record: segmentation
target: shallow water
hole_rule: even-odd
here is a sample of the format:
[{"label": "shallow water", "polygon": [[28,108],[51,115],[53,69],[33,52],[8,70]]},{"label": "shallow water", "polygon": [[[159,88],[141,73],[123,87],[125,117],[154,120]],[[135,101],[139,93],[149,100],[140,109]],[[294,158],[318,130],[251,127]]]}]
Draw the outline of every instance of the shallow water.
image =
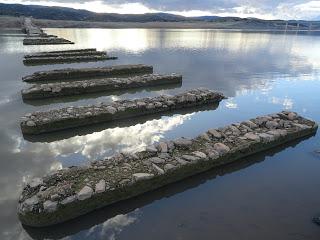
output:
[{"label": "shallow water", "polygon": [[[0,35],[0,151],[1,155],[0,182],[0,239],[176,239],[320,239],[320,228],[311,222],[313,216],[319,214],[320,190],[320,155],[313,152],[320,148],[318,135],[245,159],[239,163],[211,171],[122,203],[111,206],[57,227],[45,229],[22,228],[16,216],[16,206],[22,182],[34,176],[40,176],[63,167],[84,164],[90,161],[103,158],[120,151],[129,152],[143,150],[145,146],[163,139],[173,139],[181,136],[194,137],[210,128],[216,127],[285,109],[296,111],[315,120],[320,121],[320,80],[320,36],[312,34],[259,33],[205,30],[165,30],[123,29],[119,30],[85,29],[48,29],[48,34],[56,34],[76,42],[76,45],[58,46],[23,46],[21,36]],[[195,87],[205,87],[223,92],[227,97],[220,105],[146,118],[140,118],[110,125],[104,125],[52,134],[25,140],[19,128],[19,118],[27,112],[72,105],[84,105],[103,101],[159,95],[165,93],[175,93]],[[181,73],[184,77],[182,86],[167,86],[127,92],[118,92],[111,96],[88,95],[83,98],[65,98],[53,101],[23,102],[19,91],[27,85],[20,78],[35,71],[71,67],[98,66],[141,63],[153,65],[157,73]],[[22,62],[23,55],[31,52],[78,48],[94,47],[119,57],[116,61],[25,67]]]}]

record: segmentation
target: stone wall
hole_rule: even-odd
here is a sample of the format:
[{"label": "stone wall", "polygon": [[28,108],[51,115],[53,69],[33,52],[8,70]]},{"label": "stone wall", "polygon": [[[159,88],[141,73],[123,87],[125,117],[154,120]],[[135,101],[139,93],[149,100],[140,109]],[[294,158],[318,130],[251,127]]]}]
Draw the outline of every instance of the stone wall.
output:
[{"label": "stone wall", "polygon": [[47,98],[52,98],[57,97],[78,95],[90,93],[101,92],[108,92],[118,90],[130,89],[146,87],[161,85],[182,83],[182,76],[175,74],[167,75],[151,74],[147,74],[149,75],[136,76],[124,78],[90,79],[92,80],[74,81],[53,83],[41,84],[37,84],[33,85],[27,89],[22,90],[22,96],[24,100],[40,99]]},{"label": "stone wall", "polygon": [[142,194],[215,167],[236,161],[242,158],[315,133],[318,127],[316,123],[300,116],[296,113],[283,111],[279,113],[260,117],[239,123],[216,129],[212,129],[193,139],[182,138],[172,141],[164,141],[147,147],[145,151],[132,154],[121,153],[103,160],[92,162],[89,166],[67,168],[41,178],[35,178],[25,186],[19,200],[18,213],[22,223],[29,226],[40,227],[64,222],[110,204]]},{"label": "stone wall", "polygon": [[63,69],[47,71],[36,72],[33,74],[22,78],[23,81],[28,82],[54,81],[64,81],[70,79],[75,79],[97,77],[112,77],[120,75],[132,74],[149,73],[153,73],[153,67],[151,66],[140,64],[135,65],[121,65],[111,66],[96,68],[82,68],[78,69],[74,68]]},{"label": "stone wall", "polygon": [[225,97],[220,93],[204,89],[196,89],[172,96],[168,95],[163,95],[151,98],[146,98],[140,99],[115,101],[111,103],[102,103],[98,105],[83,106],[77,107],[71,107],[59,109],[54,109],[49,111],[29,113],[22,117],[20,125],[23,134],[38,134],[89,125],[141,116],[184,108],[199,106],[212,103],[218,103]]}]

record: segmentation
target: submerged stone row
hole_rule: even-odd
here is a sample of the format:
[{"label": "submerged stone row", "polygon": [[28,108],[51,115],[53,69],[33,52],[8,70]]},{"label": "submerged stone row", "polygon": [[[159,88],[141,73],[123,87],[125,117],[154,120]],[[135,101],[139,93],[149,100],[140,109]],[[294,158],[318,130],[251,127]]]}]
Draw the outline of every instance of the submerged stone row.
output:
[{"label": "submerged stone row", "polygon": [[125,100],[115,101],[111,103],[101,103],[98,105],[93,105],[58,109],[42,112],[37,112],[26,114],[21,120],[21,129],[24,134],[38,134],[89,125],[97,123],[107,122],[152,114],[203,105],[213,103],[218,103],[225,97],[220,93],[204,89],[194,89],[183,93],[172,96],[170,95],[163,95],[155,97],[130,100]]},{"label": "submerged stone row", "polygon": [[132,74],[149,73],[153,73],[153,67],[148,65],[139,64],[135,65],[120,65],[103,67],[95,68],[78,68],[80,69],[72,68],[55,70],[47,71],[36,72],[33,74],[22,78],[23,81],[28,82],[54,81],[64,81],[70,79],[86,78],[95,77],[112,77],[120,75]]},{"label": "submerged stone row", "polygon": [[252,154],[269,149],[293,140],[313,134],[317,131],[317,123],[304,118],[293,112],[283,112],[264,116],[216,129],[212,129],[193,139],[182,138],[172,141],[166,141],[147,147],[145,151],[133,154],[121,153],[103,160],[93,162],[87,166],[67,168],[41,178],[35,178],[24,187],[19,201],[18,212],[21,223],[36,227],[46,226],[63,222],[85,214],[96,209],[158,188],[196,174],[237,160]]},{"label": "submerged stone row", "polygon": [[68,51],[70,50],[55,52],[42,52],[34,54],[26,55],[24,57],[25,59],[34,58],[40,58],[59,57],[63,57],[82,56],[87,56],[91,55],[98,56],[107,56],[107,52],[103,51],[98,51],[95,49],[88,49],[84,50],[80,49],[78,50]]},{"label": "submerged stone row", "polygon": [[74,56],[68,56],[48,57],[30,57],[23,60],[24,65],[37,65],[44,64],[63,63],[79,62],[90,61],[98,61],[111,60],[115,60],[118,58],[117,57],[100,54],[98,55],[88,54],[90,55]]},{"label": "submerged stone row", "polygon": [[97,79],[78,81],[60,82],[56,83],[38,84],[33,84],[30,88],[22,90],[22,95],[23,99],[27,100],[49,98],[57,97],[78,95],[82,94],[98,92],[108,92],[117,90],[138,88],[151,86],[155,86],[169,84],[176,84],[182,82],[182,76],[175,74],[166,75],[152,74],[145,75],[123,78],[115,78]]},{"label": "submerged stone row", "polygon": [[55,37],[51,37],[47,38],[26,38],[23,40],[23,44],[26,45],[47,45],[64,44],[74,44],[74,42],[68,40],[63,38]]}]

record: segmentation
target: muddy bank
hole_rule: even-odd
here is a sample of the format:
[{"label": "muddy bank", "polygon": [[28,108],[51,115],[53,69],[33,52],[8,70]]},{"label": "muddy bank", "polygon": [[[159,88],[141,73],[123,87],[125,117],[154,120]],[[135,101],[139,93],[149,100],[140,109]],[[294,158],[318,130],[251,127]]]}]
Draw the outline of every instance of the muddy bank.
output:
[{"label": "muddy bank", "polygon": [[55,70],[47,71],[36,72],[33,74],[22,78],[22,80],[26,82],[57,81],[62,81],[70,79],[75,79],[95,77],[112,77],[122,75],[130,74],[153,73],[153,67],[151,66],[140,64],[135,65],[121,65],[104,67],[94,68],[78,68],[80,69],[72,68]]},{"label": "muddy bank", "polygon": [[161,85],[182,83],[182,76],[175,74],[168,75],[150,74],[147,75],[137,76],[125,78],[92,79],[91,80],[77,81],[65,82],[42,84],[36,84],[27,89],[22,90],[22,99],[27,100],[39,99],[78,95],[84,94],[100,92],[109,92],[117,90],[147,87]]},{"label": "muddy bank", "polygon": [[130,198],[180,180],[198,173],[203,172],[215,167],[224,165],[255,153],[260,152],[315,133],[318,127],[316,123],[291,112],[284,111],[276,114],[271,114],[221,128],[209,130],[198,137],[191,139],[182,138],[172,141],[161,142],[153,146],[147,147],[146,151],[131,154],[121,153],[104,160],[92,162],[89,166],[64,169],[43,178],[35,178],[25,186],[19,200],[18,215],[23,224],[36,227],[47,226],[66,221],[85,214],[94,210],[122,200]]},{"label": "muddy bank", "polygon": [[170,95],[163,95],[151,98],[146,98],[140,99],[115,101],[111,103],[101,103],[98,105],[94,105],[75,107],[71,107],[59,109],[55,109],[48,111],[30,113],[21,118],[21,122],[20,124],[23,134],[37,134],[84,126],[99,123],[108,122],[135,117],[170,111],[178,109],[200,106],[212,103],[217,103],[226,98],[220,93],[204,89],[195,89],[183,93],[172,96]]}]

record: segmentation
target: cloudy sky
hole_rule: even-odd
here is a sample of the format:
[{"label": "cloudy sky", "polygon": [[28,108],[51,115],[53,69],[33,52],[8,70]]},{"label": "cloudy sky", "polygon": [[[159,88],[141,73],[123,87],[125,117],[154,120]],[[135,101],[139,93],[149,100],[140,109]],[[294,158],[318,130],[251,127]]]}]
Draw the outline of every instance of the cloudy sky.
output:
[{"label": "cloudy sky", "polygon": [[316,19],[320,19],[320,1],[300,0],[26,0],[0,0],[0,2],[5,3],[37,4],[49,6],[59,6],[70,7],[80,9],[84,9],[97,12],[133,13],[138,13],[165,12],[189,16],[211,15],[226,16],[253,17],[268,19],[304,19],[309,20]]}]

